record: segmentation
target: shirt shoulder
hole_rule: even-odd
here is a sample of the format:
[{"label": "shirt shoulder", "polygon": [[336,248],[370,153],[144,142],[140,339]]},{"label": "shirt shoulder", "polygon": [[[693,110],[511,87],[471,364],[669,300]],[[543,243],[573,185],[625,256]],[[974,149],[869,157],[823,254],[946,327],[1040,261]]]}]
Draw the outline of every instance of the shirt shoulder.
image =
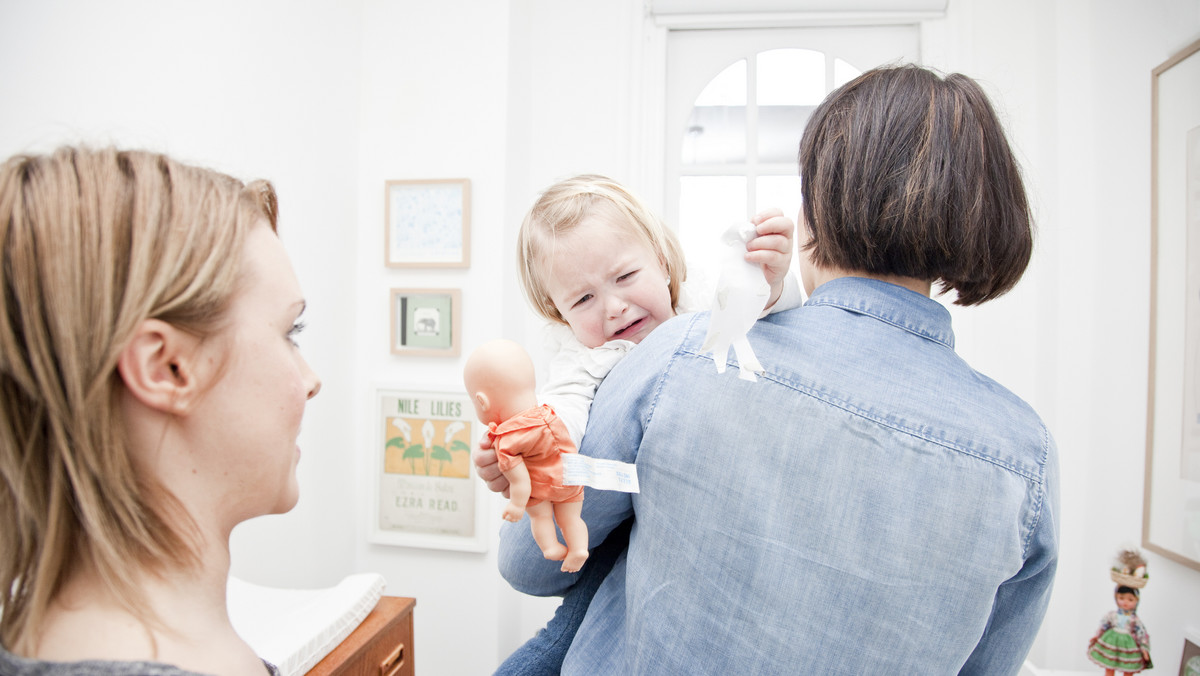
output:
[{"label": "shirt shoulder", "polygon": [[[0,645],[0,674],[7,676],[204,676],[195,672],[185,670],[170,664],[144,661],[124,661],[90,660],[67,662],[48,661],[18,657]],[[272,676],[280,676],[278,668],[264,660],[264,669]]]}]

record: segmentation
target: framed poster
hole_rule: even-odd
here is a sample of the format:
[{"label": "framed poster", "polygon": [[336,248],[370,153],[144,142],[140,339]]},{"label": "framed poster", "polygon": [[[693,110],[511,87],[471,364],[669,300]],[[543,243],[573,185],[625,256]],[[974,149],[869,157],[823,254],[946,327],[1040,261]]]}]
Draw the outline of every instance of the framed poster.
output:
[{"label": "framed poster", "polygon": [[1186,631],[1184,641],[1184,646],[1181,657],[1179,676],[1200,676],[1200,638],[1197,638],[1194,632]]},{"label": "framed poster", "polygon": [[1152,80],[1152,159],[1150,351],[1143,540],[1144,548],[1200,571],[1200,86],[1200,40],[1154,69]]},{"label": "framed poster", "polygon": [[393,354],[425,356],[459,356],[461,349],[461,291],[457,289],[391,289],[390,300],[390,349]]},{"label": "framed poster", "polygon": [[411,268],[469,268],[470,242],[470,179],[430,179],[425,180],[397,180],[385,182],[386,201],[385,234],[385,264],[390,267]]},{"label": "framed poster", "polygon": [[375,425],[372,478],[373,494],[371,541],[382,544],[479,552],[485,551],[487,541],[483,529],[486,507],[486,497],[471,460],[471,449],[478,436],[474,409],[466,393],[454,393],[377,388],[375,398]]}]

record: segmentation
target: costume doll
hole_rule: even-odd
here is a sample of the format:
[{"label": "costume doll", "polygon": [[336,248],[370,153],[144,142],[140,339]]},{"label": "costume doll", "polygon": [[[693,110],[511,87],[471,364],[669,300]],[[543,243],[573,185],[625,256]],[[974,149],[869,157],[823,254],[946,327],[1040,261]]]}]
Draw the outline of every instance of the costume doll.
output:
[{"label": "costume doll", "polygon": [[[562,561],[562,572],[577,572],[589,556],[587,528],[581,517],[583,486],[563,486],[562,454],[577,452],[566,427],[549,406],[536,403],[534,364],[520,344],[507,340],[495,340],[484,344],[471,353],[464,368],[464,383],[480,421],[488,425],[487,439],[497,454],[499,467],[510,483],[510,500],[501,515],[506,521],[517,522],[525,512],[529,514],[533,537],[546,559]],[[555,524],[562,530],[565,545],[558,540]]]},{"label": "costume doll", "polygon": [[1135,613],[1140,600],[1140,589],[1146,585],[1148,577],[1145,572],[1146,563],[1136,550],[1125,550],[1118,556],[1117,563],[1111,570],[1111,579],[1118,584],[1114,594],[1118,609],[1105,615],[1095,636],[1090,639],[1088,656],[1091,661],[1105,669],[1106,676],[1113,676],[1118,670],[1128,674],[1134,674],[1153,667],[1149,652],[1149,634]]}]

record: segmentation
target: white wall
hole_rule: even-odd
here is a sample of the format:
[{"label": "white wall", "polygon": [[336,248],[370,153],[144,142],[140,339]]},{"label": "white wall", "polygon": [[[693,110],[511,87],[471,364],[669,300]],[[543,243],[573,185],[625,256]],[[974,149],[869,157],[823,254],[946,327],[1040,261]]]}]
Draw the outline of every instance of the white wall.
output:
[{"label": "white wall", "polygon": [[[428,2],[366,1],[362,18],[357,153],[357,223],[348,227],[358,232],[354,277],[355,294],[346,299],[358,312],[354,330],[345,332],[346,346],[354,355],[351,425],[342,427],[349,448],[353,449],[358,481],[356,489],[344,491],[341,498],[354,506],[356,543],[353,549],[357,569],[379,572],[387,578],[389,594],[416,597],[415,661],[420,674],[474,674],[490,672],[496,665],[498,627],[503,626],[494,542],[486,555],[368,544],[366,527],[371,517],[369,452],[374,442],[371,392],[377,384],[422,390],[455,391],[461,390],[461,359],[397,357],[388,351],[388,292],[391,287],[459,287],[463,289],[463,351],[495,335],[507,313],[520,312],[519,297],[501,294],[496,282],[501,276],[504,235],[509,24],[508,3],[467,0]],[[384,181],[391,179],[466,178],[471,180],[471,264],[468,270],[397,270],[383,266]]]},{"label": "white wall", "polygon": [[[506,588],[495,573],[495,552],[468,554],[367,544],[371,388],[377,383],[441,389],[458,387],[461,360],[396,358],[386,348],[387,289],[393,286],[462,286],[466,350],[488,337],[506,334],[538,350],[538,329],[516,283],[512,244],[520,217],[540,187],[581,170],[607,173],[648,193],[638,121],[641,40],[638,0],[580,3],[533,0],[345,1],[162,3],[147,0],[0,2],[0,155],[80,140],[150,146],[248,178],[267,176],[280,188],[283,236],[309,299],[309,327],[301,346],[325,382],[322,394],[311,403],[302,438],[301,503],[292,513],[248,523],[235,533],[235,573],[259,583],[301,587],[325,586],[354,571],[383,572],[391,593],[418,597],[416,658],[419,674],[485,674],[549,614],[554,601],[526,601]],[[1034,265],[1018,290],[985,308],[955,312],[961,353],[1036,405],[1061,446],[1063,478],[1062,561],[1052,606],[1032,657],[1039,667],[1088,671],[1081,648],[1113,601],[1105,569],[1118,547],[1140,543],[1145,417],[1149,255],[1149,86],[1151,68],[1200,35],[1200,1],[1191,0],[950,0],[946,18],[922,27],[926,62],[982,79],[1005,119],[1026,170],[1040,229]],[[472,266],[467,270],[399,271],[381,263],[384,180],[461,176],[472,179]],[[1152,581],[1141,602],[1160,668],[1175,669],[1185,628],[1200,630],[1200,573],[1150,554]]]},{"label": "white wall", "polygon": [[[1041,667],[1063,670],[1092,670],[1082,646],[1114,602],[1106,568],[1119,548],[1140,545],[1147,380],[1150,198],[1150,73],[1153,68],[1200,35],[1200,3],[1061,0],[1054,2],[952,2],[944,25],[931,27],[932,62],[948,69],[960,69],[983,80],[1001,107],[1023,159],[1040,227],[1038,251],[1030,274],[1016,294],[970,320],[969,359],[1031,400],[1051,427],[1060,448],[1063,477],[1062,554],[1052,605],[1031,658]],[[1200,629],[1200,572],[1148,553],[1152,577],[1139,612],[1152,633],[1155,663],[1168,670],[1177,669],[1185,628]]]}]

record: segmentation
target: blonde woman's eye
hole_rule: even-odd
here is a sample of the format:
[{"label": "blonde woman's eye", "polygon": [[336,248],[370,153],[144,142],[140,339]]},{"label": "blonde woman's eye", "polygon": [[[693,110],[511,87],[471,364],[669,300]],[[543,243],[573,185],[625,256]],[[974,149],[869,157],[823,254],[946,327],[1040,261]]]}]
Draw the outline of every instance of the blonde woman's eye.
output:
[{"label": "blonde woman's eye", "polygon": [[635,276],[640,270],[633,270],[618,277],[618,281],[625,281]]},{"label": "blonde woman's eye", "polygon": [[578,307],[585,303],[593,297],[591,294],[589,294],[582,297],[573,304],[572,308]]},{"label": "blonde woman's eye", "polygon": [[294,345],[298,345],[297,337],[307,327],[304,321],[296,321],[288,331],[287,336],[290,342]]}]

